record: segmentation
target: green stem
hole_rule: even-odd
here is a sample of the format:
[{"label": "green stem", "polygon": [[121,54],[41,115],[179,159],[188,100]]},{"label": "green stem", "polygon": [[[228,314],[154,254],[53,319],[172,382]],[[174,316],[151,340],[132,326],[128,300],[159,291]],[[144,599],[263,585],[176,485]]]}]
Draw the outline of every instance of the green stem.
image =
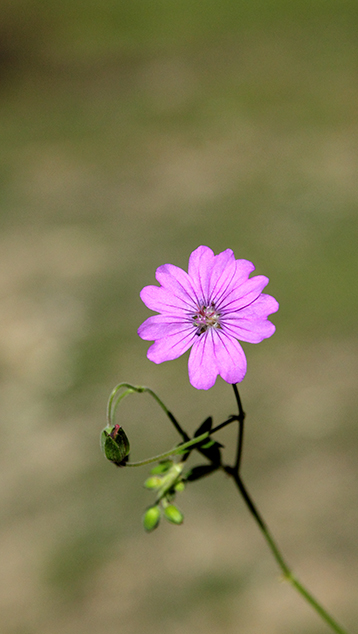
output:
[{"label": "green stem", "polygon": [[285,578],[301,595],[311,606],[316,612],[332,629],[337,634],[349,634],[333,618],[301,583],[295,576],[289,567],[271,534],[265,522],[257,509],[244,484],[239,473],[243,438],[243,426],[245,416],[237,387],[234,383],[233,387],[238,407],[238,415],[239,427],[237,457],[234,466],[223,466],[224,470],[233,478],[249,510],[259,527],[273,555]]},{"label": "green stem", "polygon": [[244,500],[260,529],[269,546],[272,553],[286,580],[292,585],[320,616],[332,629],[337,634],[348,634],[347,630],[338,624],[335,620],[300,582],[295,576],[289,567],[280,551],[267,526],[253,502],[239,474],[231,467],[224,467],[225,471],[232,476]]},{"label": "green stem", "polygon": [[241,464],[242,451],[243,447],[244,423],[245,417],[245,413],[242,406],[241,400],[238,389],[236,384],[233,385],[234,392],[238,407],[238,417],[239,429],[237,447],[237,452],[235,464],[235,469],[238,474]]},{"label": "green stem", "polygon": [[199,444],[204,440],[209,437],[210,433],[209,431],[185,443],[181,444],[162,454],[146,459],[142,461],[134,462],[126,462],[125,465],[127,467],[134,467],[141,466],[155,462],[161,460],[170,456],[184,453],[189,447],[194,447]]},{"label": "green stem", "polygon": [[[168,409],[154,391],[147,387],[143,386],[137,386],[127,383],[121,383],[113,389],[110,395],[107,406],[107,420],[108,426],[114,426],[114,418],[115,412],[121,400],[130,394],[135,393],[147,393],[151,395],[163,410],[170,420],[179,434],[181,435],[184,441],[188,441],[191,439],[188,435],[182,428],[172,413]],[[120,394],[119,393],[124,388],[128,388]]]},{"label": "green stem", "polygon": [[236,415],[231,415],[227,420],[212,428],[210,433],[212,434],[215,433],[223,428],[229,424],[230,424],[234,421],[239,419],[238,418]]}]

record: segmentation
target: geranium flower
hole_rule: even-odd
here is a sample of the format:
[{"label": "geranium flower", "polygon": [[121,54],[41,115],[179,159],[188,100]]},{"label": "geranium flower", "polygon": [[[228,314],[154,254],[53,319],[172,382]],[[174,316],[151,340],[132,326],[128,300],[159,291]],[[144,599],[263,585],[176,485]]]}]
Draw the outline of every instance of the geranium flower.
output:
[{"label": "geranium flower", "polygon": [[149,317],[138,329],[139,337],[155,343],[148,349],[147,358],[156,363],[178,358],[191,347],[188,365],[190,383],[197,389],[208,389],[213,386],[218,375],[231,384],[243,381],[247,368],[246,357],[238,339],[245,342],[258,343],[274,334],[275,327],[266,317],[278,310],[279,304],[273,297],[261,292],[269,281],[267,277],[260,275],[248,279],[255,267],[251,262],[243,259],[235,260],[233,251],[228,249],[215,256],[210,247],[200,246],[190,255],[188,273],[174,265],[166,264],[156,269],[156,278],[161,286],[145,286],[139,294],[146,307],[161,314]]}]

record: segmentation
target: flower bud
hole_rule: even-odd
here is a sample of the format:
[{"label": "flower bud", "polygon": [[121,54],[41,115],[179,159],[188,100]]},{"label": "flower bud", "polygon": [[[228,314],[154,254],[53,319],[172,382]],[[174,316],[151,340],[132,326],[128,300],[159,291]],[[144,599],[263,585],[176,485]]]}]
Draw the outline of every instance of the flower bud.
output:
[{"label": "flower bud", "polygon": [[180,524],[183,522],[184,518],[183,514],[182,514],[177,507],[172,504],[168,504],[164,509],[164,515],[167,520],[175,524]]},{"label": "flower bud", "polygon": [[148,478],[145,480],[144,485],[147,489],[155,489],[159,488],[162,484],[162,478],[161,478],[157,476],[152,476]]},{"label": "flower bud", "polygon": [[184,491],[185,487],[185,483],[183,481],[179,481],[174,487],[174,488],[176,492],[180,492]]},{"label": "flower bud", "polygon": [[156,466],[152,468],[150,473],[154,475],[156,475],[161,474],[166,472],[171,468],[173,464],[173,460],[162,460]]},{"label": "flower bud", "polygon": [[124,466],[125,463],[130,450],[130,446],[129,441],[123,429],[118,424],[113,427],[107,427],[102,431],[101,438],[101,445],[107,459],[109,460],[118,466]]},{"label": "flower bud", "polygon": [[161,512],[158,506],[154,506],[147,509],[144,515],[143,520],[143,524],[146,531],[149,532],[153,531],[158,525],[161,517]]}]

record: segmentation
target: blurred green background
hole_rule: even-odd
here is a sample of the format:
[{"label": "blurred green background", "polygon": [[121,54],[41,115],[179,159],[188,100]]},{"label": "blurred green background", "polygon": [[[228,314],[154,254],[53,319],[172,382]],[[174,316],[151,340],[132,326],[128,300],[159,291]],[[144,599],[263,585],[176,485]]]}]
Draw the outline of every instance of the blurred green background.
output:
[{"label": "blurred green background", "polygon": [[[238,258],[249,258],[270,280],[268,291],[280,301],[276,335],[258,346],[244,345],[250,367],[240,390],[248,419],[243,471],[248,487],[297,575],[352,633],[358,620],[357,380],[358,374],[357,282],[358,206],[358,3],[354,0],[220,0],[61,0],[2,0],[0,8],[0,237],[1,467],[0,606],[4,634],[153,634],[163,630],[176,634],[323,634],[329,630],[290,588],[278,582],[278,569],[250,516],[230,482],[221,473],[191,486],[177,500],[186,517],[182,527],[163,524],[151,536],[143,533],[140,516],[153,497],[141,487],[148,469],[116,470],[100,454],[98,436],[105,423],[105,404],[112,386],[124,380],[153,387],[190,433],[210,413],[217,424],[235,409],[232,391],[220,378],[210,392],[197,392],[188,382],[186,357],[157,367],[146,359],[147,344],[138,338],[136,328],[150,314],[138,299],[142,286],[153,283],[155,268],[168,261],[186,269],[189,253],[200,244],[210,245],[216,253],[230,247]],[[165,450],[178,440],[161,411],[145,396],[132,396],[117,415],[131,439],[133,461]],[[233,436],[228,430],[220,438],[232,457]]]}]

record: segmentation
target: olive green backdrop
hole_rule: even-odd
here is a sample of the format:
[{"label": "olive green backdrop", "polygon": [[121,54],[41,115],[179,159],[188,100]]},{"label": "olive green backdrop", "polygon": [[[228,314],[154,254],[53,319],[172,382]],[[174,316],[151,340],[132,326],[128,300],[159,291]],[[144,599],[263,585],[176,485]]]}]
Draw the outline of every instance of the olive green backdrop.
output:
[{"label": "olive green backdrop", "polygon": [[[100,454],[98,438],[105,421],[106,399],[114,384],[125,380],[153,387],[190,433],[210,413],[217,424],[235,409],[232,389],[221,380],[208,392],[198,392],[188,384],[187,357],[157,366],[146,360],[147,344],[136,335],[137,326],[150,314],[138,299],[142,286],[153,283],[155,268],[168,261],[185,268],[191,251],[202,243],[219,252],[229,247],[270,278],[268,291],[280,301],[280,310],[272,319],[277,326],[276,335],[258,346],[244,344],[249,370],[240,390],[248,419],[242,471],[248,487],[297,575],[352,633],[357,623],[358,544],[357,453],[358,303],[357,299],[358,189],[358,6],[355,1],[193,0],[62,0],[3,0],[0,7],[0,276],[1,432],[0,608],[3,634],[153,634],[163,630],[176,634],[323,634],[329,631],[295,593],[279,580],[279,572],[257,529],[232,485],[221,473],[189,487],[177,500],[186,517],[182,527],[163,524],[151,536],[143,533],[140,516],[153,497],[141,486],[149,470],[116,470]],[[132,396],[117,413],[130,438],[133,461],[169,448],[178,440],[161,411],[145,396]],[[234,438],[228,430],[220,438],[232,456]]]}]

